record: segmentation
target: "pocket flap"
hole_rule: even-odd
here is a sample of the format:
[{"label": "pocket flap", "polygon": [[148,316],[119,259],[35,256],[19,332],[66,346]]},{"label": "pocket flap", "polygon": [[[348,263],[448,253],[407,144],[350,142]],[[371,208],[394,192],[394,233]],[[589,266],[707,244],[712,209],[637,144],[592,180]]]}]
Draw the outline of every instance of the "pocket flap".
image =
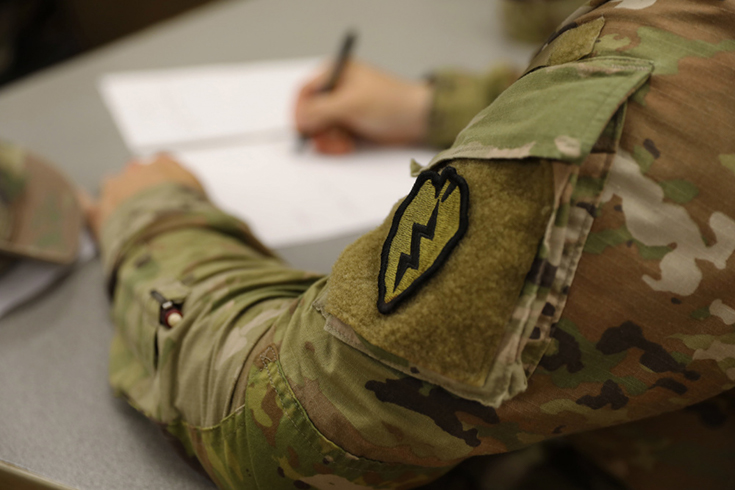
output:
[{"label": "pocket flap", "polygon": [[451,148],[436,155],[429,164],[430,168],[447,161],[459,158],[484,159],[509,159],[542,158],[579,164],[585,159],[617,109],[626,101],[628,97],[645,83],[653,69],[653,64],[647,60],[619,57],[603,57],[543,68],[527,74],[505,91],[489,106],[478,114],[459,135]]}]

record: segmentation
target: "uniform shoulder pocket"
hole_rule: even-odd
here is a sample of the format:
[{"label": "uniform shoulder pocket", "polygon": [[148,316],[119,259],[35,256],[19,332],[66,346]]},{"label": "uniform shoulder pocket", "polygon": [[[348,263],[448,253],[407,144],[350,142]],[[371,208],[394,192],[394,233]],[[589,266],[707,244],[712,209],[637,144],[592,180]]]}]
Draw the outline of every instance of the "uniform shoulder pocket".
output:
[{"label": "uniform shoulder pocket", "polygon": [[612,117],[634,92],[646,82],[653,68],[653,64],[645,60],[621,57],[603,57],[542,68],[527,74],[506,90],[489,106],[478,114],[459,135],[451,148],[436,155],[429,165],[430,168],[454,159],[513,159],[540,158],[580,164],[586,158]]}]

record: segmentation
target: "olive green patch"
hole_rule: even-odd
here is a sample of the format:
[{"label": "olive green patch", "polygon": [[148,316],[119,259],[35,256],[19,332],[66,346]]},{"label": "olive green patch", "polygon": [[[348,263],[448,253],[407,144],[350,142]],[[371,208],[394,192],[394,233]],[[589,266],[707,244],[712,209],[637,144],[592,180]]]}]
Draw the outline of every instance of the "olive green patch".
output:
[{"label": "olive green patch", "polygon": [[379,280],[378,310],[385,315],[392,312],[399,304],[417,291],[440,267],[466,232],[469,200],[469,190],[465,181],[453,167],[446,167],[441,174],[433,171],[423,172],[417,179],[412,190],[395,213],[391,229],[383,247]]},{"label": "olive green patch", "polygon": [[[347,325],[366,342],[406,361],[423,372],[431,372],[473,386],[482,386],[493,364],[495,354],[537,251],[553,209],[554,191],[552,168],[547,162],[457,160],[453,166],[466,182],[471,192],[467,231],[443,264],[419,291],[388,315],[380,313],[376,307],[379,291],[376,284],[380,275],[381,254],[399,207],[379,228],[365,235],[346,249],[333,267],[324,311]],[[432,213],[432,202],[424,205]],[[427,190],[435,187],[426,181]]]}]

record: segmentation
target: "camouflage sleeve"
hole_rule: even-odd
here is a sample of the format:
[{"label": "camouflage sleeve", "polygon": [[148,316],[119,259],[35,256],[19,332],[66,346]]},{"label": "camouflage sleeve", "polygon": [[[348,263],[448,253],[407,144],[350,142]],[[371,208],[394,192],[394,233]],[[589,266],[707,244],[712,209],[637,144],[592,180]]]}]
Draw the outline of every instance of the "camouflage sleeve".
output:
[{"label": "camouflage sleeve", "polygon": [[123,203],[101,231],[101,243],[103,268],[110,281],[110,290],[114,289],[114,283],[120,262],[128,254],[128,247],[146,240],[147,237],[178,228],[196,226],[204,228],[208,227],[220,230],[224,233],[240,239],[265,256],[273,255],[251,232],[247,225],[223,213],[211,204],[205,196],[193,189],[172,184],[166,184],[142,192],[134,199],[130,199]]}]

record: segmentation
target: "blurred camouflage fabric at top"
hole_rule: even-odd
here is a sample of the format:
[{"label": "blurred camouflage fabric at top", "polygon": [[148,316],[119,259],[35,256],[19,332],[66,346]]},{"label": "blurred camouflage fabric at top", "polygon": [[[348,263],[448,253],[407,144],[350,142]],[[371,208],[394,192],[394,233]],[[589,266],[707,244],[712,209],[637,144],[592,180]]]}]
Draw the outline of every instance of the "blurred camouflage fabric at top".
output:
[{"label": "blurred camouflage fabric at top", "polygon": [[518,40],[537,44],[542,42],[577,8],[583,4],[585,0],[500,0],[504,31],[511,37]]},{"label": "blurred camouflage fabric at top", "polygon": [[51,165],[16,145],[0,141],[0,275],[17,259],[27,258],[57,263],[71,263],[76,257],[79,235],[82,224],[82,219],[73,188],[62,174]]},{"label": "blurred camouflage fabric at top", "polygon": [[[327,278],[292,269],[262,248],[245,225],[220,211],[198,192],[171,184],[147,190],[122,205],[102,229],[102,257],[114,294],[110,379],[115,391],[172,435],[221,488],[407,489],[427,484],[469,457],[525,450],[542,462],[539,443],[562,437],[609,475],[601,480],[594,471],[579,471],[569,489],[623,485],[634,489],[733,488],[735,443],[735,301],[732,290],[735,280],[735,144],[729,128],[735,127],[735,0],[595,0],[582,7],[549,38],[520,79],[502,91],[508,70],[495,77],[446,76],[437,84],[431,124],[459,132],[451,147],[439,153],[427,168],[414,167],[418,180],[381,225],[346,248]],[[161,323],[161,306],[152,289],[183,310],[184,319],[172,329]],[[501,484],[480,468],[477,486]],[[478,96],[467,98],[462,83]]]}]

